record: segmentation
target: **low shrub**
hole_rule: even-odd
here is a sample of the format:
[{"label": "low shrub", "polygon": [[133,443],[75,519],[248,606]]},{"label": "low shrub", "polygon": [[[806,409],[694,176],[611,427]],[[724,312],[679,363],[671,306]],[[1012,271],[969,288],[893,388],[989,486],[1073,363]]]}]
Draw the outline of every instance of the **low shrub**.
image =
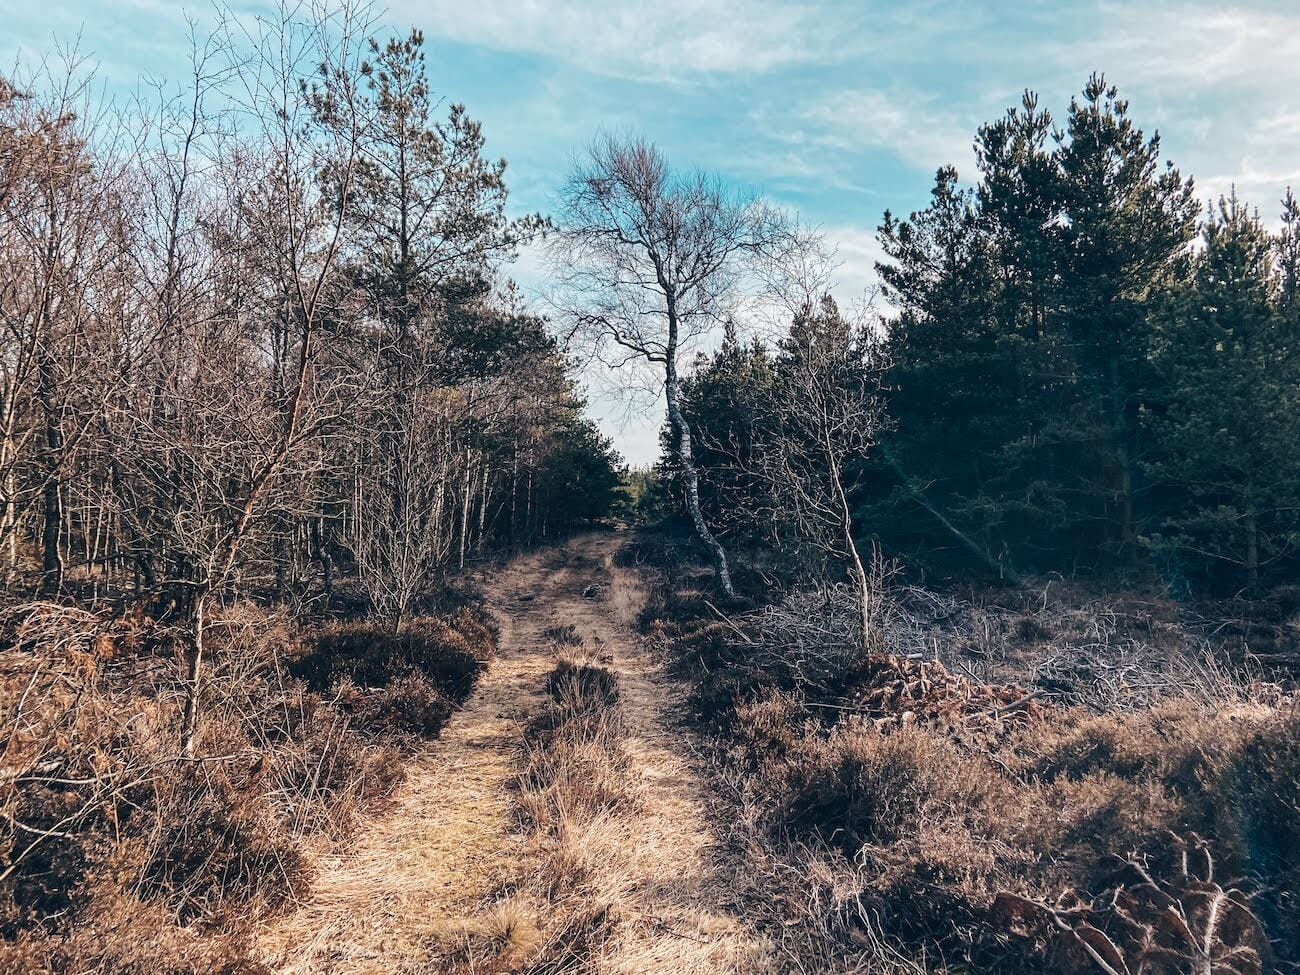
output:
[{"label": "low shrub", "polygon": [[67,975],[73,973],[109,973],[113,975],[271,975],[270,970],[251,957],[246,939],[237,934],[224,934],[205,929],[178,927],[169,911],[162,905],[141,901],[124,894],[106,893],[97,898],[92,908],[77,915],[77,924],[57,934],[27,931],[10,940],[0,940],[0,971],[33,975]]},{"label": "low shrub", "polygon": [[[812,968],[869,964],[909,971],[1100,972],[1088,955],[1070,955],[1097,927],[1134,972],[1150,960],[1147,944],[1168,948],[1172,974],[1213,957],[1224,972],[1256,974],[1300,964],[1300,706],[1279,689],[1204,658],[1206,643],[1178,629],[1173,609],[1161,602],[1099,598],[1068,605],[1074,594],[1001,597],[1006,605],[978,606],[913,588],[888,596],[877,619],[887,652],[863,655],[856,646],[852,613],[824,594],[786,596],[780,606],[725,621],[703,601],[687,572],[656,597],[645,624],[678,674],[691,681],[694,716],[715,736],[712,754],[742,813],[736,845],[790,899],[811,898],[809,912],[752,910]],[[1232,920],[1205,954],[1173,947],[1169,910],[1183,911],[1190,931],[1203,921],[1201,904],[1222,896]],[[1198,850],[1214,868],[1181,873],[1188,849]],[[1133,869],[1146,869],[1154,879],[1133,896]],[[1022,904],[1014,922],[994,905]]]},{"label": "low shrub", "polygon": [[495,650],[496,634],[484,617],[465,606],[446,617],[417,617],[399,634],[370,623],[356,622],[328,625],[317,634],[311,646],[288,663],[289,672],[305,681],[311,690],[332,694],[357,726],[376,731],[398,731],[425,738],[436,738],[458,704],[468,697]]},{"label": "low shrub", "polygon": [[587,712],[597,712],[612,708],[618,703],[619,689],[617,677],[605,667],[568,659],[561,659],[547,677],[545,687],[554,707],[560,711],[572,714]]},{"label": "low shrub", "polygon": [[543,639],[562,647],[579,647],[583,645],[583,639],[574,624],[551,625],[543,631]]},{"label": "low shrub", "polygon": [[624,728],[617,706],[619,695],[617,676],[604,667],[572,659],[562,659],[546,678],[547,704],[524,729],[525,762],[520,781],[519,809],[534,829],[558,835],[627,802],[630,792],[628,774],[629,762],[623,748]]},{"label": "low shrub", "polygon": [[[379,656],[384,666],[399,661],[378,691],[352,703],[322,695],[341,690],[346,678],[318,691],[294,675],[289,661],[311,660],[302,673],[322,680],[334,665],[305,651],[290,618],[242,603],[216,613],[194,756],[179,753],[180,709],[184,698],[175,651],[186,635],[133,618],[112,618],[45,603],[8,609],[0,621],[0,711],[10,732],[0,754],[0,970],[146,973],[257,972],[240,940],[255,921],[289,907],[307,893],[312,874],[304,846],[308,833],[343,831],[357,813],[388,797],[403,777],[402,746],[413,735],[436,735],[455,701],[467,694],[492,643],[492,632],[467,609],[446,620],[426,620],[396,649],[389,644]],[[358,637],[338,665],[368,676],[371,663]]]},{"label": "low shrub", "polygon": [[448,617],[417,617],[400,634],[366,622],[334,624],[319,631],[310,649],[289,663],[290,673],[303,679],[312,690],[329,690],[338,679],[345,677],[360,687],[382,687],[414,671],[424,674],[449,699],[458,703],[468,696],[495,649],[495,635],[484,619],[468,609],[462,609]]}]

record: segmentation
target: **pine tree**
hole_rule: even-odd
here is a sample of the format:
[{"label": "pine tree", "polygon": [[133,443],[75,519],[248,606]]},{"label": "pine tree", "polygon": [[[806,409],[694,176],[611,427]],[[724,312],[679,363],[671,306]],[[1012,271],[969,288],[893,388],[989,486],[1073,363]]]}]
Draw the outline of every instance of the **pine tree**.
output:
[{"label": "pine tree", "polygon": [[1278,301],[1281,311],[1295,323],[1300,324],[1300,203],[1288,187],[1284,198],[1281,214],[1281,229],[1275,241],[1275,250],[1279,287]]},{"label": "pine tree", "polygon": [[[1151,391],[1147,305],[1166,289],[1195,232],[1196,210],[1189,181],[1159,159],[1160,142],[1134,126],[1116,90],[1094,75],[1059,132],[1031,92],[1001,120],[980,128],[976,141],[980,180],[973,190],[959,189],[953,169],[941,169],[930,207],[899,224],[887,214],[880,237],[889,261],[879,267],[888,297],[900,312],[891,324],[890,401],[899,429],[880,451],[898,482],[893,512],[920,509],[930,518],[918,542],[939,551],[947,538],[1002,573],[1020,568],[1105,567],[1116,553],[1131,561],[1136,553],[1142,448],[1139,419]],[[884,505],[875,516],[883,525],[898,521]]]},{"label": "pine tree", "polygon": [[[682,380],[683,409],[696,436],[695,450],[700,472],[700,503],[710,524],[716,524],[721,534],[752,543],[771,536],[771,520],[762,516],[758,488],[751,475],[761,435],[761,407],[769,395],[773,379],[772,360],[766,348],[757,340],[746,346],[739,341],[733,323],[728,320],[721,346],[713,355],[698,355],[692,372]],[[665,429],[663,439],[665,452],[671,457],[672,433]],[[669,486],[676,494],[680,490],[675,483]]]},{"label": "pine tree", "polygon": [[422,32],[414,30],[405,38],[370,42],[370,58],[362,65],[372,123],[358,169],[350,216],[356,249],[356,273],[399,349],[409,340],[409,332],[449,299],[479,290],[472,286],[541,226],[537,216],[515,221],[506,218],[505,161],[485,158],[482,128],[459,104],[452,104],[442,120],[433,115],[437,104],[427,80]]},{"label": "pine tree", "polygon": [[1081,99],[1072,100],[1067,124],[1055,155],[1060,172],[1062,257],[1057,290],[1063,329],[1072,350],[1079,389],[1075,422],[1081,447],[1091,442],[1092,450],[1082,458],[1084,482],[1080,502],[1113,526],[1112,541],[1116,551],[1128,559],[1136,557],[1140,457],[1139,418],[1152,379],[1148,365],[1150,335],[1146,307],[1170,282],[1170,273],[1194,237],[1198,213],[1190,179],[1185,181],[1171,163],[1160,166],[1160,136],[1146,137],[1128,116],[1128,105],[1101,75],[1091,77]]},{"label": "pine tree", "polygon": [[1271,265],[1275,245],[1256,214],[1248,212],[1234,194],[1211,209],[1204,228],[1204,249],[1196,256],[1190,283],[1164,302],[1153,316],[1153,360],[1164,396],[1147,424],[1158,444],[1158,459],[1146,466],[1151,476],[1177,489],[1160,530],[1146,539],[1149,546],[1167,556],[1178,556],[1191,575],[1257,588],[1262,570],[1291,554],[1300,536],[1300,451],[1300,379],[1294,333],[1283,313],[1286,279],[1278,280]]},{"label": "pine tree", "polygon": [[863,519],[896,547],[951,560],[952,544],[997,568],[1007,527],[1003,485],[1010,474],[1002,456],[1007,445],[1023,437],[1027,421],[1018,398],[1021,374],[1017,346],[999,315],[998,280],[993,248],[975,191],[959,187],[954,168],[938,171],[930,205],[901,222],[886,213],[879,235],[889,262],[877,265],[887,298],[900,312],[888,325],[888,357],[891,364],[885,383],[896,431],[881,444],[877,477],[886,499],[863,510]]}]

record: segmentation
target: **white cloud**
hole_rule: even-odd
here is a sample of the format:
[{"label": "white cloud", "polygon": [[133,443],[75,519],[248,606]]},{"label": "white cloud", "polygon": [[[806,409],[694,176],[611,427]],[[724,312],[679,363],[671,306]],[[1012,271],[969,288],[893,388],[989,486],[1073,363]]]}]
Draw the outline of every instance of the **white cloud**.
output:
[{"label": "white cloud", "polygon": [[964,167],[972,158],[973,127],[951,112],[934,108],[928,99],[914,92],[896,96],[879,90],[843,90],[830,92],[803,108],[802,119],[809,128],[811,140],[831,149],[881,148],[892,152],[917,169],[932,170],[947,162]]},{"label": "white cloud", "polygon": [[1300,80],[1300,14],[1209,5],[1168,4],[1163,6],[1103,3],[1095,21],[1102,27],[1097,36],[1077,43],[1056,45],[1059,50],[1093,59],[1096,65],[1138,83],[1168,86],[1170,95],[1179,95],[1181,85],[1191,85],[1195,90],[1206,91],[1217,85],[1265,86],[1275,93],[1294,90],[1294,83]]},{"label": "white cloud", "polygon": [[877,311],[885,311],[878,294],[879,276],[875,270],[875,264],[886,257],[874,230],[854,226],[824,227],[826,238],[835,245],[838,267],[834,276],[831,290],[838,304],[848,312],[857,312],[869,300]]},{"label": "white cloud", "polygon": [[411,16],[428,27],[429,34],[457,41],[557,58],[598,73],[644,80],[678,82],[704,75],[752,74],[792,65],[832,63],[845,57],[853,48],[846,38],[846,14],[815,5],[783,3],[778,0],[664,0],[654,3],[617,3],[595,0],[557,4],[534,0],[505,0],[471,3],[457,0],[396,4],[388,19]]}]

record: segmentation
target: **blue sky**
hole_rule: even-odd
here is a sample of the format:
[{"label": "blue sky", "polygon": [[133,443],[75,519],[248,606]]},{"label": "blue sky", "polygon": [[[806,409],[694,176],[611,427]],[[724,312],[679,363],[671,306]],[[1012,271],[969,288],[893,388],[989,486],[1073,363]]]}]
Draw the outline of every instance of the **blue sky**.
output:
[{"label": "blue sky", "polygon": [[[1207,199],[1233,185],[1272,219],[1285,186],[1300,182],[1300,1],[1221,4],[1073,2],[966,3],[774,2],[767,0],[661,0],[646,4],[599,0],[393,0],[380,19],[395,30],[424,29],[432,87],[483,121],[490,154],[507,157],[515,210],[546,210],[571,158],[600,127],[636,129],[658,142],[676,163],[716,170],[797,210],[839,245],[841,297],[852,299],[870,285],[876,250],[873,231],[886,207],[903,213],[924,203],[935,168],[948,161],[971,173],[971,137],[979,123],[996,117],[1029,86],[1058,117],[1092,70],[1103,70],[1129,99],[1138,124],[1162,134],[1166,155],[1193,176]],[[186,13],[204,20],[211,7],[163,0],[57,0],[53,4],[0,0],[0,70],[80,36],[80,50],[99,63],[99,77],[115,90],[127,91],[143,70],[166,77],[182,75]],[[641,462],[654,456],[658,412],[651,407],[630,416],[614,401],[598,400],[593,408],[626,456]],[[541,274],[536,255],[524,255],[516,274],[527,287]],[[258,0],[235,0],[236,9],[256,10]]]}]

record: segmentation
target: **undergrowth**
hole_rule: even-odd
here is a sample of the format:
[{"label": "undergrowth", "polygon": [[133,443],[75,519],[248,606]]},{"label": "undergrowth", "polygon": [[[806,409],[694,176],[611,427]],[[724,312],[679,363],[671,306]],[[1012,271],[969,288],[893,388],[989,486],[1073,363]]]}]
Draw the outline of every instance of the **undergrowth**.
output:
[{"label": "undergrowth", "polygon": [[688,566],[666,564],[643,622],[677,674],[691,683],[693,717],[712,735],[715,771],[745,862],[735,881],[750,911],[803,970],[817,971],[1262,973],[1297,970],[1300,951],[1300,706],[1279,684],[1262,682],[1252,668],[1202,656],[1215,648],[1192,630],[1125,614],[1113,600],[1026,599],[982,606],[891,584],[878,595],[879,652],[864,656],[852,636],[854,605],[835,590],[789,594],[780,604],[732,617],[722,615],[702,576]]},{"label": "undergrowth", "polygon": [[247,943],[254,923],[293,907],[313,883],[308,845],[341,834],[363,812],[386,799],[403,778],[403,752],[417,735],[435,736],[453,707],[468,693],[495,643],[493,634],[468,609],[446,618],[419,620],[398,639],[364,624],[339,624],[305,634],[285,612],[236,603],[212,620],[210,666],[194,755],[179,750],[183,690],[177,660],[188,634],[142,617],[108,616],[48,602],[10,607],[0,619],[0,712],[5,723],[0,775],[0,971],[161,973],[260,972]]},{"label": "undergrowth", "polygon": [[516,783],[515,810],[521,825],[533,836],[538,854],[527,875],[506,882],[483,912],[449,927],[433,947],[439,971],[481,975],[509,972],[550,975],[591,970],[613,930],[618,914],[618,902],[605,887],[610,875],[609,825],[614,817],[629,815],[635,810],[635,790],[623,744],[626,733],[619,707],[620,688],[616,674],[585,655],[583,639],[573,626],[558,626],[543,634],[558,660],[544,681],[544,705],[524,728],[521,744],[521,772]]}]

